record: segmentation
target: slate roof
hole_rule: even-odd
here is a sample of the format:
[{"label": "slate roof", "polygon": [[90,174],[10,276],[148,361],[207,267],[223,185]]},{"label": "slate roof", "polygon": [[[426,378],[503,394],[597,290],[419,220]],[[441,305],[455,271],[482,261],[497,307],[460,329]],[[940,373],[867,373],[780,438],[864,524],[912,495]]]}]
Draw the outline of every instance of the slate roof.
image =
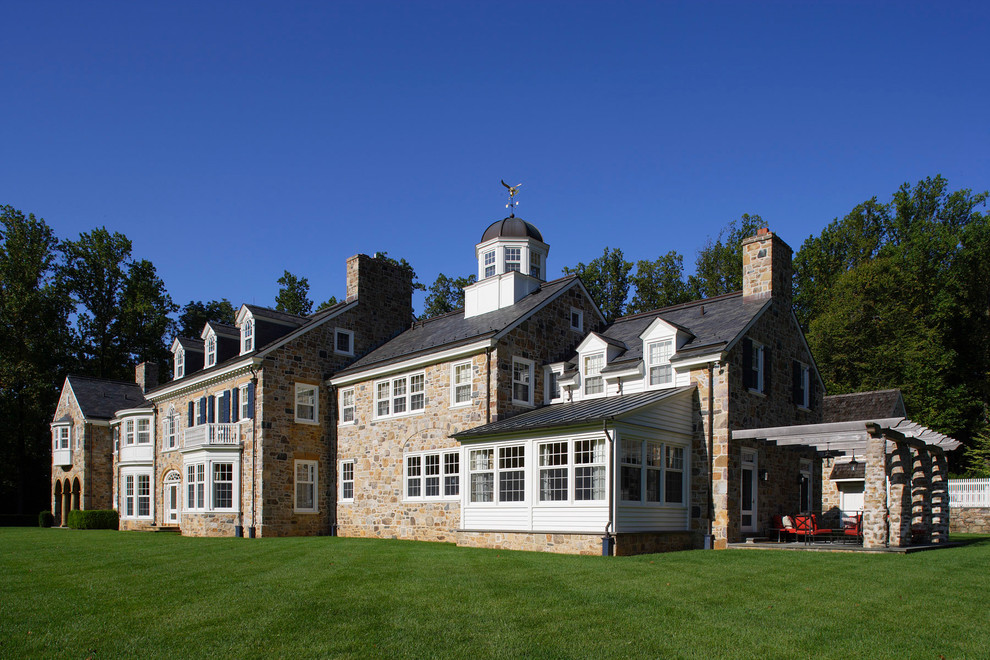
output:
[{"label": "slate roof", "polygon": [[452,436],[460,440],[516,432],[592,423],[628,414],[644,407],[693,389],[694,385],[683,387],[592,399],[570,403],[553,404],[481,426],[463,431]]},{"label": "slate roof", "polygon": [[197,339],[182,337],[176,337],[176,340],[184,350],[191,350],[201,352],[205,352],[204,341],[201,339]]},{"label": "slate roof", "polygon": [[493,336],[513,323],[531,312],[540,305],[578,281],[577,275],[571,275],[544,284],[536,291],[511,306],[469,318],[464,317],[463,309],[441,316],[415,323],[411,328],[336,374],[337,377],[361,371],[370,367],[382,366],[402,361],[423,353],[454,347]]},{"label": "slate roof", "polygon": [[299,326],[308,321],[310,317],[288,313],[261,306],[250,304],[243,305],[248,309],[255,318],[269,319],[280,322],[292,324]]},{"label": "slate roof", "polygon": [[825,396],[823,410],[823,422],[836,422],[881,419],[906,416],[902,397],[899,389],[885,390]]},{"label": "slate roof", "polygon": [[625,352],[615,357],[606,368],[626,369],[633,366],[643,359],[643,342],[639,337],[655,319],[659,318],[693,335],[676,353],[671,361],[686,359],[698,354],[722,349],[735,339],[766,305],[768,301],[743,302],[741,291],[721,296],[687,303],[617,319],[602,335],[628,348]]},{"label": "slate roof", "polygon": [[214,321],[210,321],[206,324],[212,328],[218,336],[240,339],[240,331],[237,326]]},{"label": "slate roof", "polygon": [[145,398],[140,387],[136,383],[130,382],[107,380],[75,375],[71,375],[67,378],[80,408],[86,418],[108,420],[113,418],[118,410],[138,408],[151,405]]},{"label": "slate roof", "polygon": [[834,480],[839,479],[865,479],[865,461],[858,461],[855,465],[848,463],[835,463],[830,475],[830,479]]}]

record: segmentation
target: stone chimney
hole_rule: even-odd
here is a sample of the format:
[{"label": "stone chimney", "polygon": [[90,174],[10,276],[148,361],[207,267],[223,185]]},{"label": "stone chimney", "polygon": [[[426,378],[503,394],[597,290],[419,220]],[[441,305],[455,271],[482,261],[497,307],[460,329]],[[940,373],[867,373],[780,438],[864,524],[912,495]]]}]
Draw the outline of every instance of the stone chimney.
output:
[{"label": "stone chimney", "polygon": [[155,387],[159,384],[159,367],[157,363],[147,362],[143,362],[135,365],[135,381],[141,388],[143,393]]},{"label": "stone chimney", "polygon": [[412,278],[409,271],[390,261],[359,254],[347,259],[346,301],[351,302],[360,298],[362,307],[370,314],[383,320],[391,319],[399,322],[403,327],[407,327],[413,317],[412,295],[413,291]]},{"label": "stone chimney", "polygon": [[773,297],[790,306],[792,297],[792,251],[790,247],[767,228],[760,228],[754,236],[750,236],[742,241],[743,260],[743,301],[754,301],[763,300]]}]

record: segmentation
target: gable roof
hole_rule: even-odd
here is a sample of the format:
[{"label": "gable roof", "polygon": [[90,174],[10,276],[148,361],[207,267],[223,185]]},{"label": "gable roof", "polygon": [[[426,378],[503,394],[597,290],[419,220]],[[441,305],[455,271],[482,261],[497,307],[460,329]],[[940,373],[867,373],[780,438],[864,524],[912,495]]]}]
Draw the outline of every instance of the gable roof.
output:
[{"label": "gable roof", "polygon": [[884,390],[825,396],[823,410],[823,422],[836,422],[885,418],[902,417],[906,416],[902,395],[899,389]]},{"label": "gable roof", "polygon": [[465,319],[463,308],[448,314],[417,322],[409,329],[359,360],[349,367],[338,372],[334,377],[345,376],[370,368],[393,364],[424,353],[457,346],[492,337],[523,320],[559,294],[579,282],[577,275],[570,275],[541,285],[539,289],[510,306]]},{"label": "gable roof", "polygon": [[553,404],[481,426],[469,429],[452,435],[456,439],[471,439],[487,436],[599,422],[631,413],[639,409],[694,389],[695,384],[672,389],[654,390],[630,394],[598,398],[569,403]]},{"label": "gable roof", "polygon": [[142,407],[148,404],[140,387],[136,383],[101,379],[75,375],[69,375],[66,379],[85,418],[92,419],[109,420],[113,418],[118,410]]},{"label": "gable roof", "polygon": [[309,321],[311,317],[294,314],[276,310],[266,307],[245,303],[243,307],[250,311],[253,317],[257,319],[262,319],[299,326]]},{"label": "gable roof", "polygon": [[234,338],[239,340],[240,336],[240,331],[238,327],[233,325],[228,324],[215,321],[208,321],[204,328],[204,338],[206,333],[206,327],[212,328],[215,333],[218,337]]},{"label": "gable roof", "polygon": [[190,350],[200,352],[205,352],[204,341],[201,339],[196,339],[184,337],[176,337],[173,343],[173,348],[176,341],[182,349],[187,351]]}]

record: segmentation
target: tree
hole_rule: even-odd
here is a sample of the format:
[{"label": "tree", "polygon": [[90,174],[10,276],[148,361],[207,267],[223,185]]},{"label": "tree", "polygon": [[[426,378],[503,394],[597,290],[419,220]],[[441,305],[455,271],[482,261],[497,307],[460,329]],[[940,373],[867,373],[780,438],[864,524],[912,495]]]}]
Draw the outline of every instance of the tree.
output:
[{"label": "tree", "polygon": [[0,207],[0,511],[21,513],[38,510],[47,499],[50,468],[49,422],[58,399],[60,382],[71,363],[69,316],[73,304],[59,275],[58,239],[45,221],[5,205]]},{"label": "tree", "polygon": [[715,242],[709,237],[697,256],[695,274],[689,278],[689,286],[692,292],[692,298],[707,298],[742,290],[742,240],[754,234],[764,225],[762,218],[758,215],[743,214],[738,221],[732,221],[721,230]]},{"label": "tree", "polygon": [[967,474],[972,478],[983,478],[990,477],[990,427],[987,427],[973,437],[966,452],[967,466]]},{"label": "tree", "polygon": [[592,260],[589,264],[579,263],[575,268],[565,267],[561,270],[566,274],[577,274],[593,298],[598,304],[607,322],[610,323],[622,315],[628,294],[630,282],[629,273],[633,266],[631,262],[625,261],[621,249],[611,250],[606,246],[602,256]]},{"label": "tree", "polygon": [[653,261],[641,260],[637,262],[635,274],[630,276],[630,281],[636,289],[628,308],[628,313],[644,312],[686,302],[692,299],[691,292],[683,277],[683,256],[675,251],[671,251]]},{"label": "tree", "polygon": [[[134,363],[153,362],[164,367],[169,361],[169,350],[165,340],[174,334],[175,324],[169,315],[177,311],[178,307],[166,291],[164,283],[158,276],[154,266],[149,260],[139,260],[129,264],[126,278],[121,296],[118,328],[119,334]],[[160,373],[167,373],[166,369],[162,368]]]},{"label": "tree", "polygon": [[276,310],[298,315],[307,315],[311,312],[313,305],[312,301],[308,298],[309,287],[308,278],[298,278],[286,270],[283,275],[278,281],[281,287],[276,298]]},{"label": "tree", "polygon": [[429,287],[422,318],[430,318],[451,312],[464,306],[464,287],[468,286],[476,281],[476,275],[472,274],[466,277],[450,278],[440,272],[434,283]]},{"label": "tree", "polygon": [[339,304],[337,299],[335,296],[331,296],[328,300],[322,303],[318,306],[316,311],[321,311],[329,308]]},{"label": "tree", "polygon": [[207,322],[217,322],[231,325],[235,323],[236,317],[235,310],[228,299],[224,298],[219,301],[215,300],[204,303],[200,301],[191,301],[184,306],[178,320],[178,336],[193,338],[199,338]]}]

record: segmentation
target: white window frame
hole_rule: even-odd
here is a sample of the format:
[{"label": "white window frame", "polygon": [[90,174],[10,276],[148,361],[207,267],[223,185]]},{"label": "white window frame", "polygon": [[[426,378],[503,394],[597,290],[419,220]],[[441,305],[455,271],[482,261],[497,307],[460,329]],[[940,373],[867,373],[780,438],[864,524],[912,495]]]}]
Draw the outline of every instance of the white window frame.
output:
[{"label": "white window frame", "polygon": [[[461,496],[460,450],[438,450],[408,453],[403,457],[403,501],[459,501]],[[427,494],[430,479],[436,479],[436,495]],[[413,485],[417,486],[418,494],[409,494]],[[436,467],[435,471],[427,470],[431,463]]]},{"label": "white window frame", "polygon": [[[618,480],[620,501],[624,504],[654,507],[676,507],[685,508],[688,504],[688,497],[686,492],[690,458],[688,448],[679,444],[656,439],[642,439],[634,437],[621,439],[618,459],[619,467]],[[626,499],[623,487],[623,468],[639,470],[639,490],[638,499]],[[668,471],[681,473],[681,483],[680,502],[668,501],[666,492],[668,475]],[[657,499],[651,499],[648,486],[651,472],[656,474]],[[681,468],[668,467],[669,459],[676,457],[676,450],[681,450]],[[655,449],[655,463],[650,461],[650,447]],[[626,451],[625,447],[638,448],[638,452]]]},{"label": "white window frame", "polygon": [[[647,342],[645,349],[646,367],[646,387],[650,389],[661,389],[673,387],[675,383],[675,372],[670,362],[675,350],[675,338],[665,338]],[[654,380],[653,370],[659,368],[662,372],[663,367],[667,368],[669,375],[669,381]],[[665,355],[661,347],[665,344],[669,347]],[[654,348],[658,348],[659,354],[654,356]]]},{"label": "white window frame", "polygon": [[[559,384],[559,380],[565,370],[561,367],[548,367],[544,368],[544,403],[549,404],[564,401],[563,387]],[[553,388],[555,382],[557,384],[558,396],[553,397]]]},{"label": "white window frame", "polygon": [[152,422],[151,418],[145,417],[136,418],[136,422],[135,426],[136,430],[135,436],[137,445],[147,445],[152,443]]},{"label": "white window frame", "polygon": [[[426,402],[425,372],[418,372],[376,381],[374,385],[375,400],[374,419],[383,419],[424,413]],[[403,409],[399,412],[395,412],[396,403],[401,401]],[[396,395],[397,385],[401,385],[402,394]],[[413,391],[414,384],[418,384],[419,388]]]},{"label": "white window frame", "polygon": [[351,425],[356,424],[356,396],[354,388],[346,388],[339,391],[339,416],[338,425]]},{"label": "white window frame", "polygon": [[484,252],[482,256],[483,279],[495,276],[497,273],[497,261],[495,248]]},{"label": "white window frame", "polygon": [[249,414],[251,403],[249,400],[249,384],[243,384],[238,387],[238,404],[239,408],[238,413],[238,421],[240,422],[252,419]]},{"label": "white window frame", "polygon": [[[573,476],[572,481],[572,502],[606,502],[608,489],[607,470],[607,458],[608,446],[604,437],[598,438],[586,438],[576,439],[571,442]],[[591,478],[591,498],[578,497],[579,485],[579,479]],[[584,454],[590,454],[590,460],[578,460]],[[579,451],[579,445],[589,443],[586,450],[582,447]],[[582,474],[585,470],[589,470],[588,475]],[[600,496],[595,498],[596,489]]]},{"label": "white window frame", "polygon": [[[606,383],[601,371],[606,365],[605,355],[604,351],[581,356],[582,388],[584,397],[588,398],[605,396],[606,392]],[[592,373],[589,368],[591,360],[596,359],[600,359],[601,363],[597,371]],[[589,392],[589,387],[594,379],[601,385],[601,390],[597,392]]]},{"label": "white window frame", "polygon": [[135,428],[135,419],[128,419],[123,421],[124,427],[124,446],[132,446],[135,442],[136,437]]},{"label": "white window frame", "polygon": [[255,344],[255,323],[253,318],[248,318],[243,322],[241,329],[241,353],[243,354],[253,351]]},{"label": "white window frame", "polygon": [[[334,333],[334,353],[338,355],[350,356],[354,356],[354,332],[350,330],[339,328],[335,328]],[[339,350],[338,345],[339,337],[341,337],[346,335],[348,343],[348,350]]]},{"label": "white window frame", "polygon": [[[473,380],[474,382],[473,363],[470,361],[451,364],[450,379],[451,383],[450,388],[450,408],[461,407],[472,405],[473,400]],[[466,368],[467,380],[464,382],[458,380],[459,374],[463,372]],[[458,401],[458,393],[462,392],[466,389],[466,398],[462,401]]]},{"label": "white window frame", "polygon": [[765,394],[765,381],[764,374],[765,366],[764,353],[765,345],[752,339],[751,363],[748,367],[756,372],[756,381],[750,389],[751,392]]},{"label": "white window frame", "polygon": [[[237,456],[192,461],[184,465],[182,470],[183,512],[197,513],[212,512],[239,512],[240,486],[240,462]],[[220,507],[216,505],[216,485],[230,483],[231,495],[231,507]],[[231,480],[216,480],[216,465],[230,464],[231,468]],[[190,486],[193,487],[194,501],[190,503]],[[190,481],[189,474],[191,468],[194,472],[194,480]],[[202,496],[202,503],[198,500]]]},{"label": "white window frame", "polygon": [[[151,472],[146,469],[123,469],[121,475],[121,495],[120,518],[131,520],[151,520],[154,515],[154,503],[152,493],[152,479]],[[144,514],[140,513],[142,503],[146,505],[148,511]],[[141,484],[142,478],[145,482],[143,489]]]},{"label": "white window frame", "polygon": [[[295,382],[294,399],[294,422],[315,425],[319,424],[319,386],[312,384]],[[309,390],[312,394],[312,416],[310,417],[300,415],[300,407],[311,407],[308,403],[300,403],[299,396]]]},{"label": "white window frame", "polygon": [[810,366],[799,361],[798,362],[800,372],[802,391],[802,401],[797,404],[800,409],[805,410],[810,410],[810,387],[811,371]]},{"label": "white window frame", "polygon": [[[583,319],[583,311],[571,306],[569,314],[569,325],[570,329],[583,334],[584,330]],[[575,316],[577,317],[577,321],[575,323]]]},{"label": "white window frame", "polygon": [[[503,272],[506,273],[513,271],[521,272],[522,268],[523,250],[522,246],[505,246],[503,249]],[[511,259],[509,258],[511,253],[515,258]],[[515,267],[510,267],[511,265]]]},{"label": "white window frame", "polygon": [[72,434],[70,424],[53,428],[54,448],[56,450],[67,450],[71,449],[71,438]]},{"label": "white window frame", "polygon": [[[562,503],[567,503],[573,500],[572,457],[572,444],[567,440],[559,438],[536,443],[537,474],[536,479],[536,503],[558,505]],[[563,488],[558,484],[562,478]],[[554,484],[554,479],[559,482]]]},{"label": "white window frame", "polygon": [[217,361],[217,339],[216,334],[211,332],[206,338],[204,347],[205,349],[205,359],[204,368],[215,366]]},{"label": "white window frame", "polygon": [[185,376],[185,350],[180,347],[174,354],[174,375],[175,379],[179,379]]},{"label": "white window frame", "polygon": [[[539,279],[543,279],[542,274],[543,270],[542,265],[543,264],[542,255],[539,251],[533,250],[529,250],[529,267],[528,274]],[[535,273],[533,272],[535,267]]]},{"label": "white window frame", "polygon": [[178,415],[174,405],[170,405],[164,418],[163,439],[163,451],[168,451],[176,449],[178,445]]},{"label": "white window frame", "polygon": [[[354,501],[355,475],[355,460],[346,460],[340,462],[340,477],[339,481],[340,485],[339,497],[341,501],[351,502]],[[348,497],[348,484],[350,487],[350,493]]]},{"label": "white window frame", "polygon": [[[317,460],[308,460],[298,459],[294,461],[293,472],[293,484],[294,506],[293,511],[296,513],[319,513],[318,491],[319,475],[319,466]],[[311,496],[312,506],[308,507],[300,506],[300,486],[307,488],[311,491]],[[305,479],[300,480],[300,468],[305,468],[306,472]]]},{"label": "white window frame", "polygon": [[[528,452],[527,444],[512,443],[491,446],[469,447],[466,453],[467,462],[468,488],[465,500],[472,506],[529,506],[531,499],[529,479]],[[508,490],[503,488],[503,476],[521,475],[521,488]],[[487,499],[475,499],[478,494],[487,495]],[[509,492],[514,494],[513,499],[504,499]],[[513,484],[518,482],[519,476],[514,476]]]},{"label": "white window frame", "polygon": [[[510,375],[511,381],[512,403],[516,405],[533,406],[535,381],[534,372],[534,361],[527,359],[513,356],[512,361],[512,369]],[[516,384],[527,386],[528,396],[526,399],[519,399],[516,395]],[[526,377],[526,382],[516,380],[516,364],[523,366]]]}]

